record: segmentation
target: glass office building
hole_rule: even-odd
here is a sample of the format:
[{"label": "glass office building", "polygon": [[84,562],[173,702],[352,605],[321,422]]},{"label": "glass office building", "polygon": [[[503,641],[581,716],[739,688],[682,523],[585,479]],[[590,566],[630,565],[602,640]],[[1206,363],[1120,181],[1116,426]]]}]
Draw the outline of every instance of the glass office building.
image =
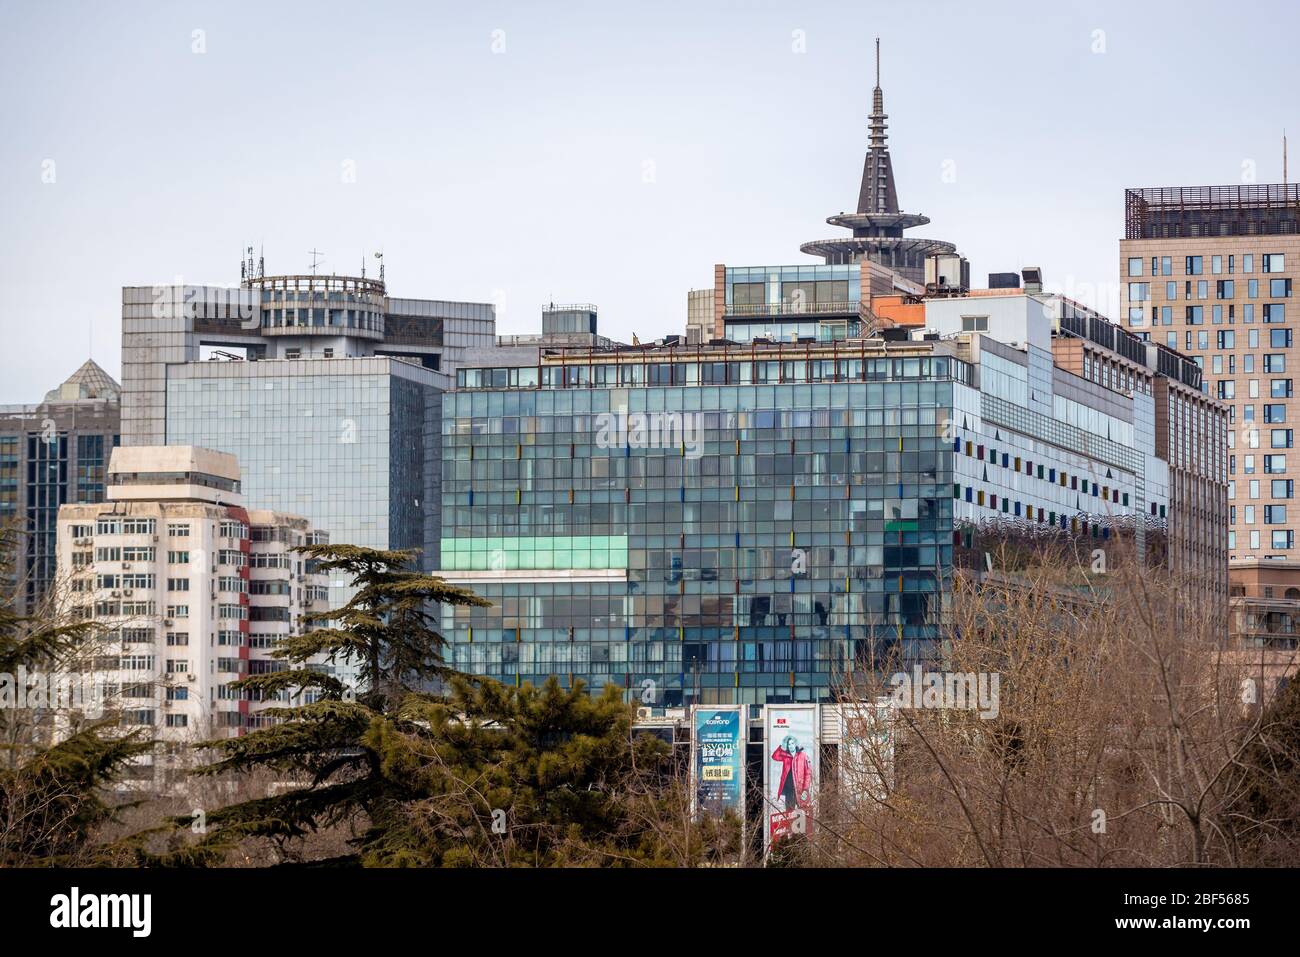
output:
[{"label": "glass office building", "polygon": [[[1129,340],[1103,317],[1063,317],[1057,297],[1017,293],[929,299],[923,305],[926,334],[798,343],[713,341],[709,345],[670,343],[599,350],[542,351],[535,366],[464,367],[442,405],[442,575],[490,599],[491,608],[443,608],[442,626],[455,668],[512,683],[583,680],[595,690],[612,683],[639,703],[663,706],[831,700],[845,675],[890,661],[925,663],[937,657],[954,565],[969,561],[983,533],[1106,539],[1118,531],[1152,561],[1163,562],[1167,528],[1187,507],[1171,484],[1173,400],[1199,396],[1199,371],[1185,356]],[[1225,523],[1223,409],[1208,403],[1196,439],[1197,473],[1215,492],[1205,503],[1205,525],[1221,536]]]},{"label": "glass office building", "polygon": [[805,701],[825,698],[836,675],[867,663],[868,636],[919,654],[936,638],[943,569],[950,564],[953,534],[953,452],[942,431],[953,412],[955,383],[971,380],[971,366],[955,357],[919,353],[908,358],[841,358],[847,383],[817,382],[823,362],[771,351],[769,361],[661,361],[637,350],[638,362],[542,369],[542,388],[465,390],[445,397],[443,425],[443,567],[446,578],[471,584],[493,607],[446,609],[444,623],[457,668],[514,683],[582,679],[597,688],[612,682],[650,704]]},{"label": "glass office building", "polygon": [[57,515],[61,505],[73,503],[96,503],[104,500],[106,466],[120,435],[119,385],[91,359],[36,404],[0,407],[0,523],[11,525],[20,532],[20,546],[13,558],[12,581],[20,586],[15,591],[15,612],[21,614],[34,613],[57,581]]},{"label": "glass office building", "polygon": [[[286,361],[188,363],[170,366],[167,384],[167,443],[174,445],[193,445],[232,453],[241,463],[244,495],[262,507],[306,516],[316,528],[327,530],[331,541],[372,547],[421,549],[423,568],[437,568],[439,527],[438,462],[443,376],[407,362],[383,356],[316,362]],[[346,601],[346,593],[338,582],[331,582],[331,602]]]}]

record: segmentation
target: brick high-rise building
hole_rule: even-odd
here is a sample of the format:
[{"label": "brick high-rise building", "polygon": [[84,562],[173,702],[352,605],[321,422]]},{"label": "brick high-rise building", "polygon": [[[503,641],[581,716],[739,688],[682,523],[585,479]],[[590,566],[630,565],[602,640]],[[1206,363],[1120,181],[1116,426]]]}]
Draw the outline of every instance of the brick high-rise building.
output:
[{"label": "brick high-rise building", "polygon": [[[1300,411],[1293,394],[1300,362],[1294,331],[1293,285],[1300,274],[1300,185],[1287,184],[1208,187],[1131,189],[1126,192],[1125,236],[1120,245],[1121,286],[1126,324],[1134,333],[1190,355],[1203,369],[1203,391],[1227,405],[1229,417],[1228,489],[1230,512],[1227,550],[1232,561],[1296,558],[1300,505],[1295,500],[1295,480],[1300,471],[1296,434]],[[1197,419],[1192,408],[1176,411],[1171,420],[1195,427]]]}]

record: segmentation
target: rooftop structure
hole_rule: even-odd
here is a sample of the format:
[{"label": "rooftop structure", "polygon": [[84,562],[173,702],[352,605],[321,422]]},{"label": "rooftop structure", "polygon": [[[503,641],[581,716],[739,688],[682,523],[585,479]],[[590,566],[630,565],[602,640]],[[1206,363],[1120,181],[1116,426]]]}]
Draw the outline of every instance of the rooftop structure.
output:
[{"label": "rooftop structure", "polygon": [[826,264],[843,264],[868,260],[879,263],[918,283],[925,283],[925,261],[930,255],[955,253],[955,245],[947,241],[904,237],[905,230],[930,223],[929,218],[918,213],[907,213],[900,209],[892,162],[888,147],[882,89],[880,85],[880,45],[876,39],[876,81],[872,96],[872,111],[869,117],[869,143],[865,157],[856,211],[827,217],[828,224],[850,230],[850,237],[805,242],[800,248],[803,253],[822,257]]},{"label": "rooftop structure", "polygon": [[1286,235],[1300,234],[1300,184],[1275,184],[1186,187],[1132,188],[1125,190],[1125,239],[1140,239]]}]

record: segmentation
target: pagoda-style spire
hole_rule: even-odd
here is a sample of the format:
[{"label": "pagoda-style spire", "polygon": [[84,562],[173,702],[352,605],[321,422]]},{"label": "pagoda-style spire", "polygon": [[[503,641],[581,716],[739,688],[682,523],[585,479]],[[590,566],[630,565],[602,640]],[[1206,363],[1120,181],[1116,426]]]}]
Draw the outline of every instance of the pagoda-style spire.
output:
[{"label": "pagoda-style spire", "polygon": [[870,261],[884,266],[917,283],[925,282],[926,256],[955,253],[955,245],[946,241],[907,237],[905,230],[929,224],[929,218],[919,213],[900,211],[886,132],[887,128],[880,77],[880,39],[876,38],[876,73],[869,124],[869,142],[865,157],[856,212],[840,212],[827,218],[828,224],[849,230],[851,236],[803,243],[800,248],[803,253],[821,257],[826,264],[834,265]]},{"label": "pagoda-style spire", "polygon": [[880,40],[876,37],[876,84],[873,90],[873,107],[869,119],[869,146],[865,159],[857,212],[861,214],[895,214],[899,212],[896,189],[887,144],[887,115],[884,111],[882,89],[880,85]]}]

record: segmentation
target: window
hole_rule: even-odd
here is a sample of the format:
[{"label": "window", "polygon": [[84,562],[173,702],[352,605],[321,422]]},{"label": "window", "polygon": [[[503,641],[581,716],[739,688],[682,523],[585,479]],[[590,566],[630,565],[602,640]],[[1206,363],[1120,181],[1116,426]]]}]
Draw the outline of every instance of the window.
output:
[{"label": "window", "polygon": [[1292,343],[1291,329],[1274,329],[1270,331],[1270,347],[1277,349],[1289,348]]},{"label": "window", "polygon": [[1293,447],[1293,430],[1289,429],[1272,429],[1270,432],[1270,448],[1289,448]]},{"label": "window", "polygon": [[988,330],[988,316],[962,316],[961,318],[963,331],[978,331],[983,332]]},{"label": "window", "polygon": [[1146,282],[1130,282],[1128,285],[1128,297],[1131,302],[1149,301],[1150,297],[1150,284]]},{"label": "window", "polygon": [[1269,285],[1269,293],[1271,298],[1289,298],[1291,295],[1291,278],[1279,278],[1277,279],[1271,279]]},{"label": "window", "polygon": [[1292,379],[1273,379],[1270,383],[1270,397],[1275,398],[1288,398],[1292,397]]},{"label": "window", "polygon": [[1203,272],[1203,257],[1199,256],[1187,256],[1185,259],[1185,275],[1201,275]]},{"label": "window", "polygon": [[1286,422],[1286,405],[1280,404],[1264,404],[1264,421],[1268,423],[1278,424]]},{"label": "window", "polygon": [[1234,280],[1220,280],[1216,282],[1216,299],[1231,299],[1234,295]]},{"label": "window", "polygon": [[1286,471],[1286,458],[1284,454],[1264,455],[1264,470],[1265,474],[1284,474]]},{"label": "window", "polygon": [[1233,331],[1229,330],[1221,330],[1216,335],[1217,348],[1221,350],[1230,350],[1235,348],[1235,336]]},{"label": "window", "polygon": [[188,523],[168,523],[168,537],[188,537],[190,533],[190,527]]},{"label": "window", "polygon": [[1286,505],[1267,505],[1263,507],[1263,516],[1265,524],[1285,524],[1286,520]]},{"label": "window", "polygon": [[1279,324],[1285,322],[1285,305],[1278,303],[1263,304],[1262,311],[1263,322],[1266,324]]},{"label": "window", "polygon": [[188,564],[190,560],[188,551],[168,551],[168,560],[169,564]]},{"label": "window", "polygon": [[168,591],[190,591],[190,582],[188,578],[168,578]]},{"label": "window", "polygon": [[1286,479],[1275,479],[1271,481],[1271,496],[1276,499],[1289,499],[1293,498],[1294,480]]},{"label": "window", "polygon": [[1128,260],[1128,276],[1133,277],[1139,277],[1143,275],[1143,259],[1140,257],[1130,257]]},{"label": "window", "polygon": [[1265,254],[1261,256],[1262,262],[1262,272],[1267,273],[1283,272],[1285,268],[1285,258],[1284,254]]},{"label": "window", "polygon": [[1172,257],[1168,256],[1160,257],[1160,275],[1165,276],[1172,275]]},{"label": "window", "polygon": [[1285,354],[1279,353],[1266,353],[1263,358],[1263,371],[1266,373],[1282,373],[1286,371],[1285,366]]},{"label": "window", "polygon": [[1290,530],[1273,530],[1271,533],[1271,547],[1275,549],[1291,549],[1294,545],[1294,532]]}]

